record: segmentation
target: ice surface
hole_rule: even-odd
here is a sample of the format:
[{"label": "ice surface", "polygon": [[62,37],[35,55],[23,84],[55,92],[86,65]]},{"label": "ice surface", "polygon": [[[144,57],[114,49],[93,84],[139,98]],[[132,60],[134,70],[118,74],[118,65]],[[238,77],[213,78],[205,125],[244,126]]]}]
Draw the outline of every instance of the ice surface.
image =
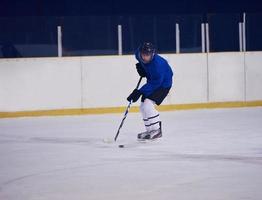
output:
[{"label": "ice surface", "polygon": [[[123,114],[56,117],[23,118],[13,119],[0,119],[0,200],[95,200],[100,199],[127,200],[131,199],[140,200],[163,200],[167,199],[190,200],[234,200],[247,199],[262,200],[262,108],[242,108],[237,109],[200,110],[190,111],[162,112],[161,116],[163,123],[163,137],[161,141],[139,144],[135,139],[138,132],[144,130],[139,113],[129,114],[122,129],[117,143],[109,144],[103,142],[103,138],[114,138]],[[118,148],[118,144],[126,144],[126,148]]]}]

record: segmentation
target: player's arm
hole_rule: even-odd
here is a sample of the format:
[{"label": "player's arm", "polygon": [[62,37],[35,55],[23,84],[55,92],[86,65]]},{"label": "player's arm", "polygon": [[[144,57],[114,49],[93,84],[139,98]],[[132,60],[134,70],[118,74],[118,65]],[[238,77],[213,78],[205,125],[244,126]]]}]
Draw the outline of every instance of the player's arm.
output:
[{"label": "player's arm", "polygon": [[147,83],[139,89],[140,92],[146,96],[148,96],[161,86],[162,83],[164,78],[164,73],[159,71],[160,70],[156,70],[151,79],[147,81]]}]

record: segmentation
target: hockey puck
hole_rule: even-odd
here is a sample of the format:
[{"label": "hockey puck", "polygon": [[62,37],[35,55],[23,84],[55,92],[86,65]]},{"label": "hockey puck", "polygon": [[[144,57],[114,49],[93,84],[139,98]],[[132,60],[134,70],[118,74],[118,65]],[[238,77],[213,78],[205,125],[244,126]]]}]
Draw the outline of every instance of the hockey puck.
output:
[{"label": "hockey puck", "polygon": [[117,147],[121,148],[124,148],[124,145],[120,145]]}]

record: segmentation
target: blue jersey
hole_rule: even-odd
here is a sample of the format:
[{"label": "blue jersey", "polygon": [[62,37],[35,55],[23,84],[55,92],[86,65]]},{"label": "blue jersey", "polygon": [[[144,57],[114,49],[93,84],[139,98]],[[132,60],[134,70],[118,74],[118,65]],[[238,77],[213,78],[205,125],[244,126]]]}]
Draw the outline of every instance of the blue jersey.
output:
[{"label": "blue jersey", "polygon": [[163,88],[171,88],[172,86],[172,79],[173,73],[171,68],[167,61],[156,53],[150,63],[143,63],[142,59],[138,50],[137,50],[135,54],[136,58],[144,69],[146,73],[147,83],[139,89],[142,94],[146,97],[147,97],[153,93],[156,89]]}]

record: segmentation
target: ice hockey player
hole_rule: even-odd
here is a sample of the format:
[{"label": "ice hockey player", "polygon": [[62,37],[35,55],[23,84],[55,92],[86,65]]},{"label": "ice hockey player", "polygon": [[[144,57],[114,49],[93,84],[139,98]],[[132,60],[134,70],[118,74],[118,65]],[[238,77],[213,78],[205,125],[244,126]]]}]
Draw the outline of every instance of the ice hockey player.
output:
[{"label": "ice hockey player", "polygon": [[162,128],[160,119],[159,114],[154,105],[160,105],[165,98],[169,92],[172,86],[172,81],[173,73],[171,68],[167,61],[156,53],[156,50],[153,44],[149,42],[145,42],[135,51],[135,56],[138,61],[136,67],[138,74],[142,77],[146,77],[147,80],[145,85],[143,85],[140,89],[136,89],[128,96],[127,100],[129,101],[135,102],[142,96],[141,100],[140,111],[142,115],[146,131],[138,134],[137,138],[141,140],[154,139],[162,137]]}]

